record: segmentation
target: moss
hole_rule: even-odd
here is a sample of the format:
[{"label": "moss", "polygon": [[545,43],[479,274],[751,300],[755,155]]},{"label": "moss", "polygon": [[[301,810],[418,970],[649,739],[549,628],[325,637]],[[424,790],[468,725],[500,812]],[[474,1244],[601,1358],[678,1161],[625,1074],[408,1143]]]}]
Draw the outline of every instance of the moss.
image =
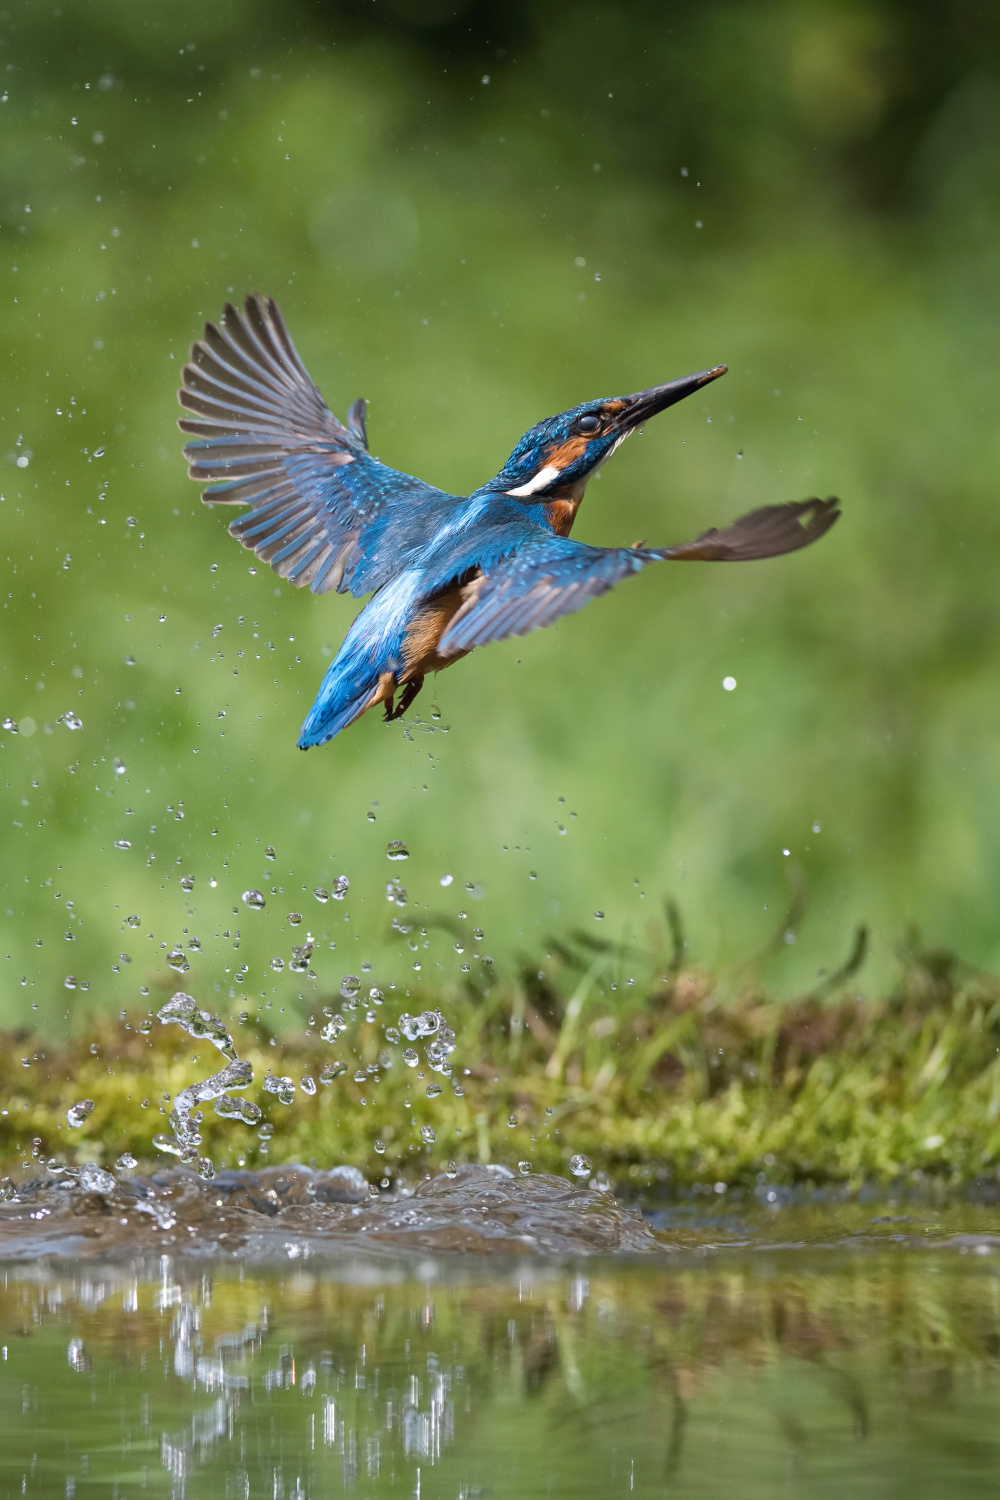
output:
[{"label": "moss", "polygon": [[[755,983],[713,976],[648,955],[648,981],[618,986],[607,977],[615,968],[616,950],[578,941],[560,946],[542,969],[526,962],[521,973],[497,978],[486,967],[461,990],[415,992],[405,1003],[409,1011],[440,1005],[458,1036],[452,1080],[408,1068],[383,1033],[397,1018],[397,1006],[345,1012],[352,1024],[334,1047],[320,1039],[320,1013],[295,1034],[274,1036],[260,1022],[233,1025],[238,1051],[254,1065],[256,1082],[245,1096],[258,1101],[275,1130],[269,1144],[237,1121],[219,1119],[206,1105],[202,1149],[218,1166],[288,1161],[355,1162],[371,1175],[415,1175],[453,1160],[530,1161],[535,1170],[565,1171],[569,1155],[580,1151],[622,1183],[689,1185],[700,1181],[752,1183],[762,1171],[772,1182],[884,1182],[917,1173],[955,1183],[993,1172],[1000,1160],[1000,980],[915,946],[903,958],[896,986],[884,996],[862,996],[846,970],[823,993],[779,1003]],[[0,1058],[0,1157],[7,1172],[48,1159],[113,1161],[124,1149],[145,1160],[167,1160],[152,1144],[179,1089],[217,1069],[219,1055],[171,1027],[137,1020],[98,1026],[79,1041],[57,1046],[24,1032],[6,1034]],[[265,1071],[315,1079],[336,1057],[348,1062],[347,1074],[285,1106],[261,1088]],[[84,1097],[95,1105],[82,1128],[69,1128],[65,1110]],[[355,1073],[374,1065],[380,1076],[355,1082]],[[432,1126],[437,1140],[425,1145],[419,1127]],[[442,1095],[429,1101],[425,1089],[442,1083]]]}]

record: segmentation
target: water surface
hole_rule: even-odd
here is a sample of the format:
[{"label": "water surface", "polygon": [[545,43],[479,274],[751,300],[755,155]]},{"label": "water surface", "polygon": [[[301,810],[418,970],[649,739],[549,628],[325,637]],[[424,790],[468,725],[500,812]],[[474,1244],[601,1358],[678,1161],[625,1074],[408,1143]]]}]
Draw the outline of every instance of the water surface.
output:
[{"label": "water surface", "polygon": [[[995,1495],[1000,1475],[1000,1212],[986,1204],[675,1204],[653,1216],[656,1228],[601,1193],[553,1178],[519,1179],[479,1168],[424,1183],[413,1196],[367,1200],[344,1178],[280,1169],[211,1185],[177,1172],[108,1194],[39,1187],[2,1206],[5,1268],[0,1286],[0,1495],[230,1497],[296,1500],[335,1494],[465,1498],[550,1496]],[[77,1247],[70,1260],[69,1220],[76,1219]],[[162,1218],[134,1209],[155,1202]]]}]

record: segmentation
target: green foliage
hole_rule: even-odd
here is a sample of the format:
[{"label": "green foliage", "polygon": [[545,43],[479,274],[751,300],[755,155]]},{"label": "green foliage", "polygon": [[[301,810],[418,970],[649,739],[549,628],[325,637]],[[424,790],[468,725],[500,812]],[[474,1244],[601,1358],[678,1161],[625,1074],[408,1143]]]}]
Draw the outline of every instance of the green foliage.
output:
[{"label": "green foliage", "polygon": [[[643,932],[641,889],[676,891],[705,961],[726,963],[758,941],[781,905],[786,848],[813,891],[805,926],[770,955],[769,979],[786,994],[802,990],[859,921],[873,927],[874,984],[886,985],[895,937],[909,919],[982,965],[996,963],[998,595],[996,570],[997,328],[996,22],[896,3],[636,5],[419,7],[162,6],[95,0],[61,15],[25,3],[0,24],[6,71],[0,216],[6,302],[0,473],[5,550],[0,709],[22,732],[0,731],[3,1016],[62,1027],[61,981],[72,973],[107,1014],[163,981],[162,953],[193,933],[222,1004],[232,986],[231,913],[245,887],[296,893],[351,875],[350,939],[326,928],[347,968],[390,963],[381,895],[387,839],[409,842],[411,903],[456,917],[436,883],[447,872],[485,897],[476,910],[498,962],[539,946],[560,912],[602,909],[615,932]],[[426,689],[409,739],[370,716],[327,749],[300,756],[294,735],[355,604],[299,595],[250,563],[184,477],[174,417],[179,368],[200,322],[253,287],[277,294],[306,361],[336,410],[366,393],[375,452],[446,487],[466,490],[497,469],[520,431],[545,412],[727,360],[731,375],[630,443],[591,489],[578,529],[588,541],[674,541],[764,501],[838,492],[845,518],[819,548],[772,564],[653,572],[552,631],[480,652]],[[241,921],[254,992],[294,1000],[267,968],[287,940],[270,917]],[[423,977],[462,983],[451,941],[432,937]],[[143,947],[129,947],[120,919],[140,915]],[[316,952],[320,986],[337,987],[331,959]]]},{"label": "green foliage", "polygon": [[[518,979],[495,980],[486,966],[460,988],[418,990],[406,1003],[413,1010],[440,1004],[459,1036],[452,1081],[407,1067],[383,1033],[397,1020],[396,1004],[357,1014],[340,1002],[351,1028],[335,1047],[319,1039],[320,1015],[298,1034],[275,1037],[264,1013],[232,1024],[239,1054],[253,1063],[257,1082],[246,1094],[260,1104],[274,1132],[269,1141],[205,1108],[202,1149],[218,1166],[270,1162],[354,1163],[371,1175],[413,1178],[451,1161],[530,1161],[535,1171],[565,1172],[570,1155],[581,1152],[623,1184],[684,1187],[700,1182],[752,1185],[761,1173],[775,1183],[887,1183],[916,1174],[954,1185],[995,1171],[1000,1163],[1000,982],[941,953],[912,948],[890,993],[868,1000],[850,987],[850,970],[863,954],[860,942],[845,969],[793,1003],[780,1002],[735,970],[712,978],[659,951],[640,955],[578,937],[554,950],[543,968],[526,964]],[[153,1135],[165,1128],[171,1096],[216,1068],[210,1048],[177,1041],[176,1028],[132,1020],[60,1049],[22,1033],[7,1037],[0,1053],[0,1089],[8,1108],[0,1120],[0,1148],[11,1172],[19,1155],[34,1176],[48,1158],[111,1161],[123,1150],[154,1160]],[[265,1073],[313,1079],[334,1059],[347,1066],[342,1077],[285,1107],[261,1089]],[[65,1110],[85,1096],[95,1104],[83,1127],[69,1128]],[[429,1124],[437,1139],[425,1147],[418,1132]],[[638,966],[648,977],[636,983],[624,976]],[[440,1083],[444,1092],[428,1100],[425,1090]]]}]

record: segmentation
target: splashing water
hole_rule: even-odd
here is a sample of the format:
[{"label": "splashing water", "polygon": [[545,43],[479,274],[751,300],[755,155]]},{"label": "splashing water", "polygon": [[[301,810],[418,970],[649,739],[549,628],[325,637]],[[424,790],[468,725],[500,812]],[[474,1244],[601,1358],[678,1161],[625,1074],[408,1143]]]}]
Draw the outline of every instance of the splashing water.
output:
[{"label": "splashing water", "polygon": [[293,1102],[295,1094],[295,1086],[293,1080],[287,1076],[276,1076],[268,1070],[263,1081],[263,1086],[266,1092],[276,1095],[282,1103],[289,1105]]},{"label": "splashing water", "polygon": [[224,1092],[215,1100],[214,1107],[216,1114],[224,1118],[231,1118],[240,1120],[249,1125],[254,1125],[260,1122],[262,1115],[260,1108],[253,1102]]},{"label": "splashing water", "polygon": [[73,1128],[79,1128],[93,1111],[95,1106],[94,1101],[89,1099],[85,1099],[71,1106],[67,1111],[67,1118],[69,1125]]},{"label": "splashing water", "polygon": [[254,1124],[262,1118],[260,1108],[249,1101],[236,1098],[227,1091],[248,1087],[254,1080],[253,1065],[238,1058],[231,1035],[219,1018],[199,1008],[193,997],[178,991],[158,1012],[158,1020],[163,1024],[177,1023],[193,1038],[210,1041],[228,1060],[226,1067],[202,1081],[183,1089],[176,1097],[169,1119],[173,1136],[159,1135],[153,1139],[158,1149],[177,1155],[186,1163],[193,1163],[199,1175],[209,1180],[214,1174],[214,1166],[209,1159],[198,1156],[197,1148],[201,1141],[199,1126],[203,1117],[198,1105],[214,1100],[216,1112],[224,1117],[239,1119],[248,1124]]},{"label": "splashing water", "polygon": [[183,992],[177,992],[157,1013],[158,1020],[164,1024],[177,1022],[192,1038],[209,1040],[230,1061],[237,1061],[237,1054],[230,1034],[221,1019],[199,1008],[193,997]]},{"label": "splashing water", "polygon": [[253,1082],[253,1068],[249,1062],[234,1060],[219,1072],[200,1082],[183,1089],[176,1097],[169,1119],[176,1140],[184,1147],[200,1145],[201,1137],[197,1127],[200,1121],[195,1112],[198,1105],[217,1099],[231,1088],[244,1088]]}]

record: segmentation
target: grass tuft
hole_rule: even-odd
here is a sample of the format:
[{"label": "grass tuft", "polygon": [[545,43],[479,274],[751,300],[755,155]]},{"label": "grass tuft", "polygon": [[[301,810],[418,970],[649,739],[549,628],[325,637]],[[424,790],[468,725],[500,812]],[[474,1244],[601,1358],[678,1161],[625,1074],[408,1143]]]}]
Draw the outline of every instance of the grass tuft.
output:
[{"label": "grass tuft", "polygon": [[[452,1161],[530,1161],[535,1171],[565,1172],[570,1154],[583,1153],[620,1183],[685,1187],[704,1182],[855,1183],[930,1177],[953,1185],[996,1172],[1000,1155],[1000,980],[911,940],[901,955],[898,981],[884,997],[864,996],[853,979],[866,947],[860,933],[849,962],[820,988],[792,1002],[778,1002],[754,982],[707,974],[683,963],[684,943],[674,915],[672,954],[636,953],[581,935],[551,945],[548,958],[501,977],[485,966],[460,989],[414,991],[404,1002],[391,995],[368,1022],[365,1008],[329,1000],[350,1024],[335,1046],[321,1040],[322,1001],[295,1034],[276,1036],[261,1019],[232,1025],[238,1052],[255,1066],[255,1083],[245,1094],[259,1104],[274,1132],[270,1140],[205,1106],[202,1150],[217,1167],[291,1161],[357,1164],[372,1178],[421,1175]],[[55,1046],[26,1032],[7,1032],[0,1054],[0,1161],[8,1173],[33,1172],[49,1159],[111,1163],[126,1149],[142,1161],[173,1162],[152,1145],[179,1090],[221,1066],[220,1054],[171,1027],[136,1019],[98,1026],[78,1041]],[[400,1013],[439,1006],[458,1035],[452,1079],[408,1066],[383,1034]],[[265,1072],[316,1079],[337,1058],[348,1064],[347,1074],[286,1106],[261,1088]],[[65,1111],[83,1097],[96,1106],[81,1128],[70,1128]],[[425,1145],[419,1127],[432,1126],[437,1140]],[[437,1082],[444,1092],[429,1101],[425,1088]],[[646,981],[624,978],[645,965]]]}]

